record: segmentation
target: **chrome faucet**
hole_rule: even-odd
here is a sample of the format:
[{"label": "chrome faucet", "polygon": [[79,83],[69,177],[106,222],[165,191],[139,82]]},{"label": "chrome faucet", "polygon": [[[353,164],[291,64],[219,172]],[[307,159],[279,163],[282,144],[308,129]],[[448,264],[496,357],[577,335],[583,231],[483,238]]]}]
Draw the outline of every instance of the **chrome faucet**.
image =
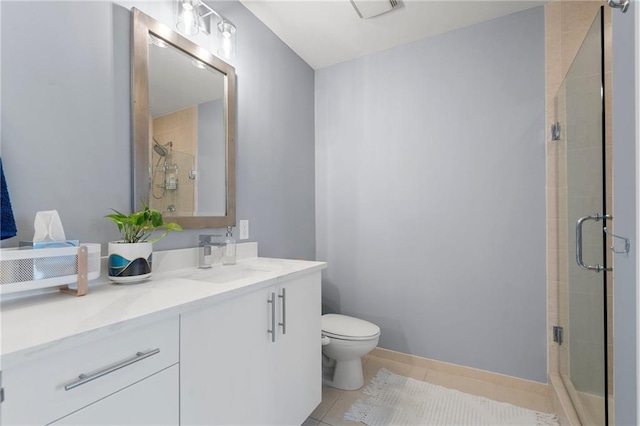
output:
[{"label": "chrome faucet", "polygon": [[222,242],[216,242],[212,239],[218,237],[224,237],[221,235],[199,235],[199,259],[198,268],[210,268],[217,263],[221,263],[225,244]]}]

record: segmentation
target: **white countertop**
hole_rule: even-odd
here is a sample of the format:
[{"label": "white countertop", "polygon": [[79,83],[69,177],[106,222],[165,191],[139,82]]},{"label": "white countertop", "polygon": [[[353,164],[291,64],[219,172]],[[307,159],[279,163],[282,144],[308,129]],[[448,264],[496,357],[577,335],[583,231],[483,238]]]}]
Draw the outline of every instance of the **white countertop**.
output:
[{"label": "white countertop", "polygon": [[[150,323],[203,305],[216,303],[234,296],[259,289],[299,275],[303,275],[326,268],[326,263],[318,262],[254,257],[240,260],[233,266],[216,265],[210,269],[189,268],[159,273],[155,272],[150,280],[137,284],[103,284],[91,286],[87,295],[80,297],[54,292],[3,301],[0,305],[1,334],[0,345],[0,369],[27,360],[45,350],[61,350],[78,344],[77,336],[84,336],[81,343],[87,343],[114,331]],[[218,282],[199,281],[208,278]]]}]

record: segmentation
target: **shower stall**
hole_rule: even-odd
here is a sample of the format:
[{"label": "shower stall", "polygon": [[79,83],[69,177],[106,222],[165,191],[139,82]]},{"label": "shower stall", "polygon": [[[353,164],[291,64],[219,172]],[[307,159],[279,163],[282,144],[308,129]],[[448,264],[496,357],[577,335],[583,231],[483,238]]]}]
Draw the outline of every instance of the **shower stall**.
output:
[{"label": "shower stall", "polygon": [[156,117],[151,117],[149,121],[150,137],[149,151],[151,168],[150,173],[151,183],[149,202],[150,207],[158,210],[167,216],[192,216],[197,208],[196,173],[196,159],[198,148],[198,140],[197,107],[191,107]]},{"label": "shower stall", "polygon": [[612,311],[613,307],[612,238],[613,229],[612,192],[611,135],[607,128],[607,94],[604,52],[604,21],[602,8],[594,20],[554,100],[555,118],[552,128],[552,138],[558,145],[558,174],[559,186],[557,202],[559,222],[557,236],[559,271],[558,315],[559,323],[554,329],[554,339],[559,346],[559,374],[582,424],[597,425],[613,424],[611,404],[613,396],[612,370],[613,354]]}]

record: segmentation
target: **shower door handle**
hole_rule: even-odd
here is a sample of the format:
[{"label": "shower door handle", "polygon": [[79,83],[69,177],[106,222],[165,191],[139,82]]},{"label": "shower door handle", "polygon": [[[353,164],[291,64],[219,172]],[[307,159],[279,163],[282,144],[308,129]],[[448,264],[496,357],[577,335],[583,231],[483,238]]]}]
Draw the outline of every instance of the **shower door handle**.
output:
[{"label": "shower door handle", "polygon": [[601,265],[597,264],[594,266],[584,264],[582,253],[582,226],[585,221],[589,220],[593,220],[597,222],[601,220],[609,219],[613,219],[613,217],[609,215],[601,215],[596,213],[596,214],[588,216],[584,216],[578,219],[576,223],[576,261],[579,266],[584,269],[588,270],[592,270],[597,273],[603,271],[612,271],[612,268],[607,268]]}]

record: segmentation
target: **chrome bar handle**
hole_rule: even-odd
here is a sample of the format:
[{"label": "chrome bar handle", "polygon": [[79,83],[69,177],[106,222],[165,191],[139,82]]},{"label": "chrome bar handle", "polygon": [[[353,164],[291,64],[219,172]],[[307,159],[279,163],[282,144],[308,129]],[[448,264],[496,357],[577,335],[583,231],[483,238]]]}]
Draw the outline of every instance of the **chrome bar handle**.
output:
[{"label": "chrome bar handle", "polygon": [[277,297],[281,299],[282,305],[282,320],[283,321],[278,324],[282,327],[282,335],[286,334],[286,289],[282,287],[282,294]]},{"label": "chrome bar handle", "polygon": [[583,222],[592,218],[591,216],[584,216],[580,217],[576,223],[576,261],[578,265],[582,268],[587,269],[591,269],[583,263],[582,256],[582,226]]},{"label": "chrome bar handle", "polygon": [[271,299],[266,302],[271,305],[271,326],[272,328],[267,330],[267,333],[271,334],[271,341],[275,343],[276,335],[275,331],[276,323],[276,319],[275,298],[275,292],[271,292]]},{"label": "chrome bar handle", "polygon": [[82,374],[78,376],[79,380],[77,380],[64,386],[65,391],[68,391],[104,376],[123,368],[143,360],[159,353],[161,349],[157,348],[147,352],[137,352],[136,355],[116,365],[104,369],[90,375]]},{"label": "chrome bar handle", "polygon": [[612,271],[612,268],[605,268],[604,266],[597,264],[594,266],[584,264],[582,254],[582,226],[585,221],[589,220],[593,220],[597,222],[601,220],[608,219],[613,219],[613,217],[609,215],[601,215],[596,213],[596,214],[588,216],[584,216],[578,219],[576,223],[576,261],[579,266],[584,269],[596,271],[596,273],[603,271]]}]

